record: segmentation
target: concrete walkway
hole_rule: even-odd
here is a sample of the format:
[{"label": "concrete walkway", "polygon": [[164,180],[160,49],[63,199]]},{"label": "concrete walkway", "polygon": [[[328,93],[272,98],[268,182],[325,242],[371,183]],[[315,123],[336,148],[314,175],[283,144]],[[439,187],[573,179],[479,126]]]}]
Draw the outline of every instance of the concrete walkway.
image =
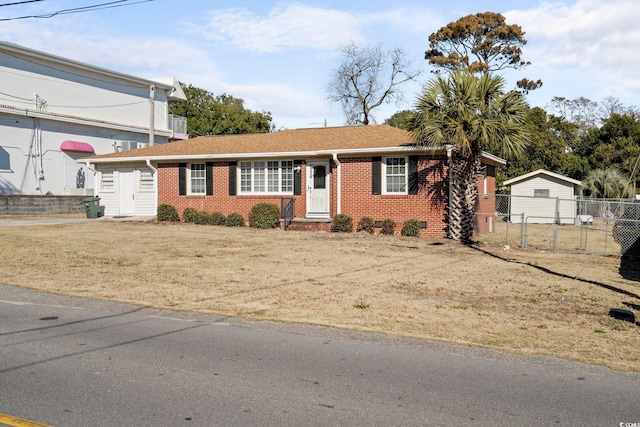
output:
[{"label": "concrete walkway", "polygon": [[0,226],[28,226],[47,225],[70,224],[94,222],[146,222],[154,220],[155,216],[121,216],[103,217],[95,219],[81,218],[47,217],[43,216],[0,216]]}]

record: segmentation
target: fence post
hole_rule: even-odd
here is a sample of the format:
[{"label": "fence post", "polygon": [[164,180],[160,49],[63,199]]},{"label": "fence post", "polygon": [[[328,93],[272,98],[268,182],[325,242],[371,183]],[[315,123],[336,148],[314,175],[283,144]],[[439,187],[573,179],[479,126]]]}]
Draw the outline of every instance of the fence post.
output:
[{"label": "fence post", "polygon": [[559,197],[556,197],[555,210],[554,232],[553,239],[553,251],[557,253],[558,228],[558,226],[560,222],[560,216],[559,207],[560,201]]},{"label": "fence post", "polygon": [[[587,253],[588,237],[589,224],[587,222],[585,230],[585,237],[584,252]],[[605,235],[605,243],[606,241],[606,233]],[[582,237],[582,232],[581,234],[581,239]],[[606,243],[605,244],[606,246]],[[605,251],[606,253],[606,250]]]},{"label": "fence post", "polygon": [[508,239],[509,233],[509,224],[511,221],[511,195],[507,195],[507,207],[506,214],[507,216],[506,227],[505,244],[509,244],[509,237]]},{"label": "fence post", "polygon": [[525,235],[526,231],[525,220],[525,216],[524,211],[521,215],[521,248],[526,248],[526,244]]},{"label": "fence post", "polygon": [[607,244],[609,236],[608,226],[609,224],[609,219],[607,218],[605,218],[605,234],[604,251],[604,255],[607,255]]}]

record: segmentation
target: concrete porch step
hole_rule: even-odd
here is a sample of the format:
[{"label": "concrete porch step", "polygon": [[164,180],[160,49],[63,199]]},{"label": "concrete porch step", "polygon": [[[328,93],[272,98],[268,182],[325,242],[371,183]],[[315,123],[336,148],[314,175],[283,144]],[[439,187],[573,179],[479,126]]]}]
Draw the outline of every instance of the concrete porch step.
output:
[{"label": "concrete porch step", "polygon": [[[332,220],[328,218],[326,219],[302,218],[294,218],[287,228],[287,230],[296,231],[311,231],[315,232],[319,231],[330,232],[331,230],[331,224]],[[281,223],[281,227],[284,228],[282,221]]]}]

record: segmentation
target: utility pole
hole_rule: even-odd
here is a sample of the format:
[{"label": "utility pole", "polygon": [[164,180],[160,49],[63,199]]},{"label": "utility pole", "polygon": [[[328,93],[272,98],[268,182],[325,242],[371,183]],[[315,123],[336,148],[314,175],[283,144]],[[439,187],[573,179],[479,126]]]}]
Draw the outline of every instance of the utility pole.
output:
[{"label": "utility pole", "polygon": [[149,89],[150,89],[150,114],[149,137],[149,146],[154,146],[155,120],[155,107],[154,103],[155,95],[155,89],[156,91],[155,85],[151,85]]}]

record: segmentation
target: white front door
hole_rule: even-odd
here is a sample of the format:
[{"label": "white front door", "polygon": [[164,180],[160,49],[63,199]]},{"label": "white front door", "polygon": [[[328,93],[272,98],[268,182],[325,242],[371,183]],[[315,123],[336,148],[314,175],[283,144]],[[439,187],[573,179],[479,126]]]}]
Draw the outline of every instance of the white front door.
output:
[{"label": "white front door", "polygon": [[134,172],[132,169],[119,170],[119,184],[118,188],[119,192],[119,215],[131,215],[135,214]]},{"label": "white front door", "polygon": [[329,218],[329,185],[330,181],[329,176],[330,171],[328,162],[308,162],[306,167],[307,173],[307,217],[312,218]]}]

